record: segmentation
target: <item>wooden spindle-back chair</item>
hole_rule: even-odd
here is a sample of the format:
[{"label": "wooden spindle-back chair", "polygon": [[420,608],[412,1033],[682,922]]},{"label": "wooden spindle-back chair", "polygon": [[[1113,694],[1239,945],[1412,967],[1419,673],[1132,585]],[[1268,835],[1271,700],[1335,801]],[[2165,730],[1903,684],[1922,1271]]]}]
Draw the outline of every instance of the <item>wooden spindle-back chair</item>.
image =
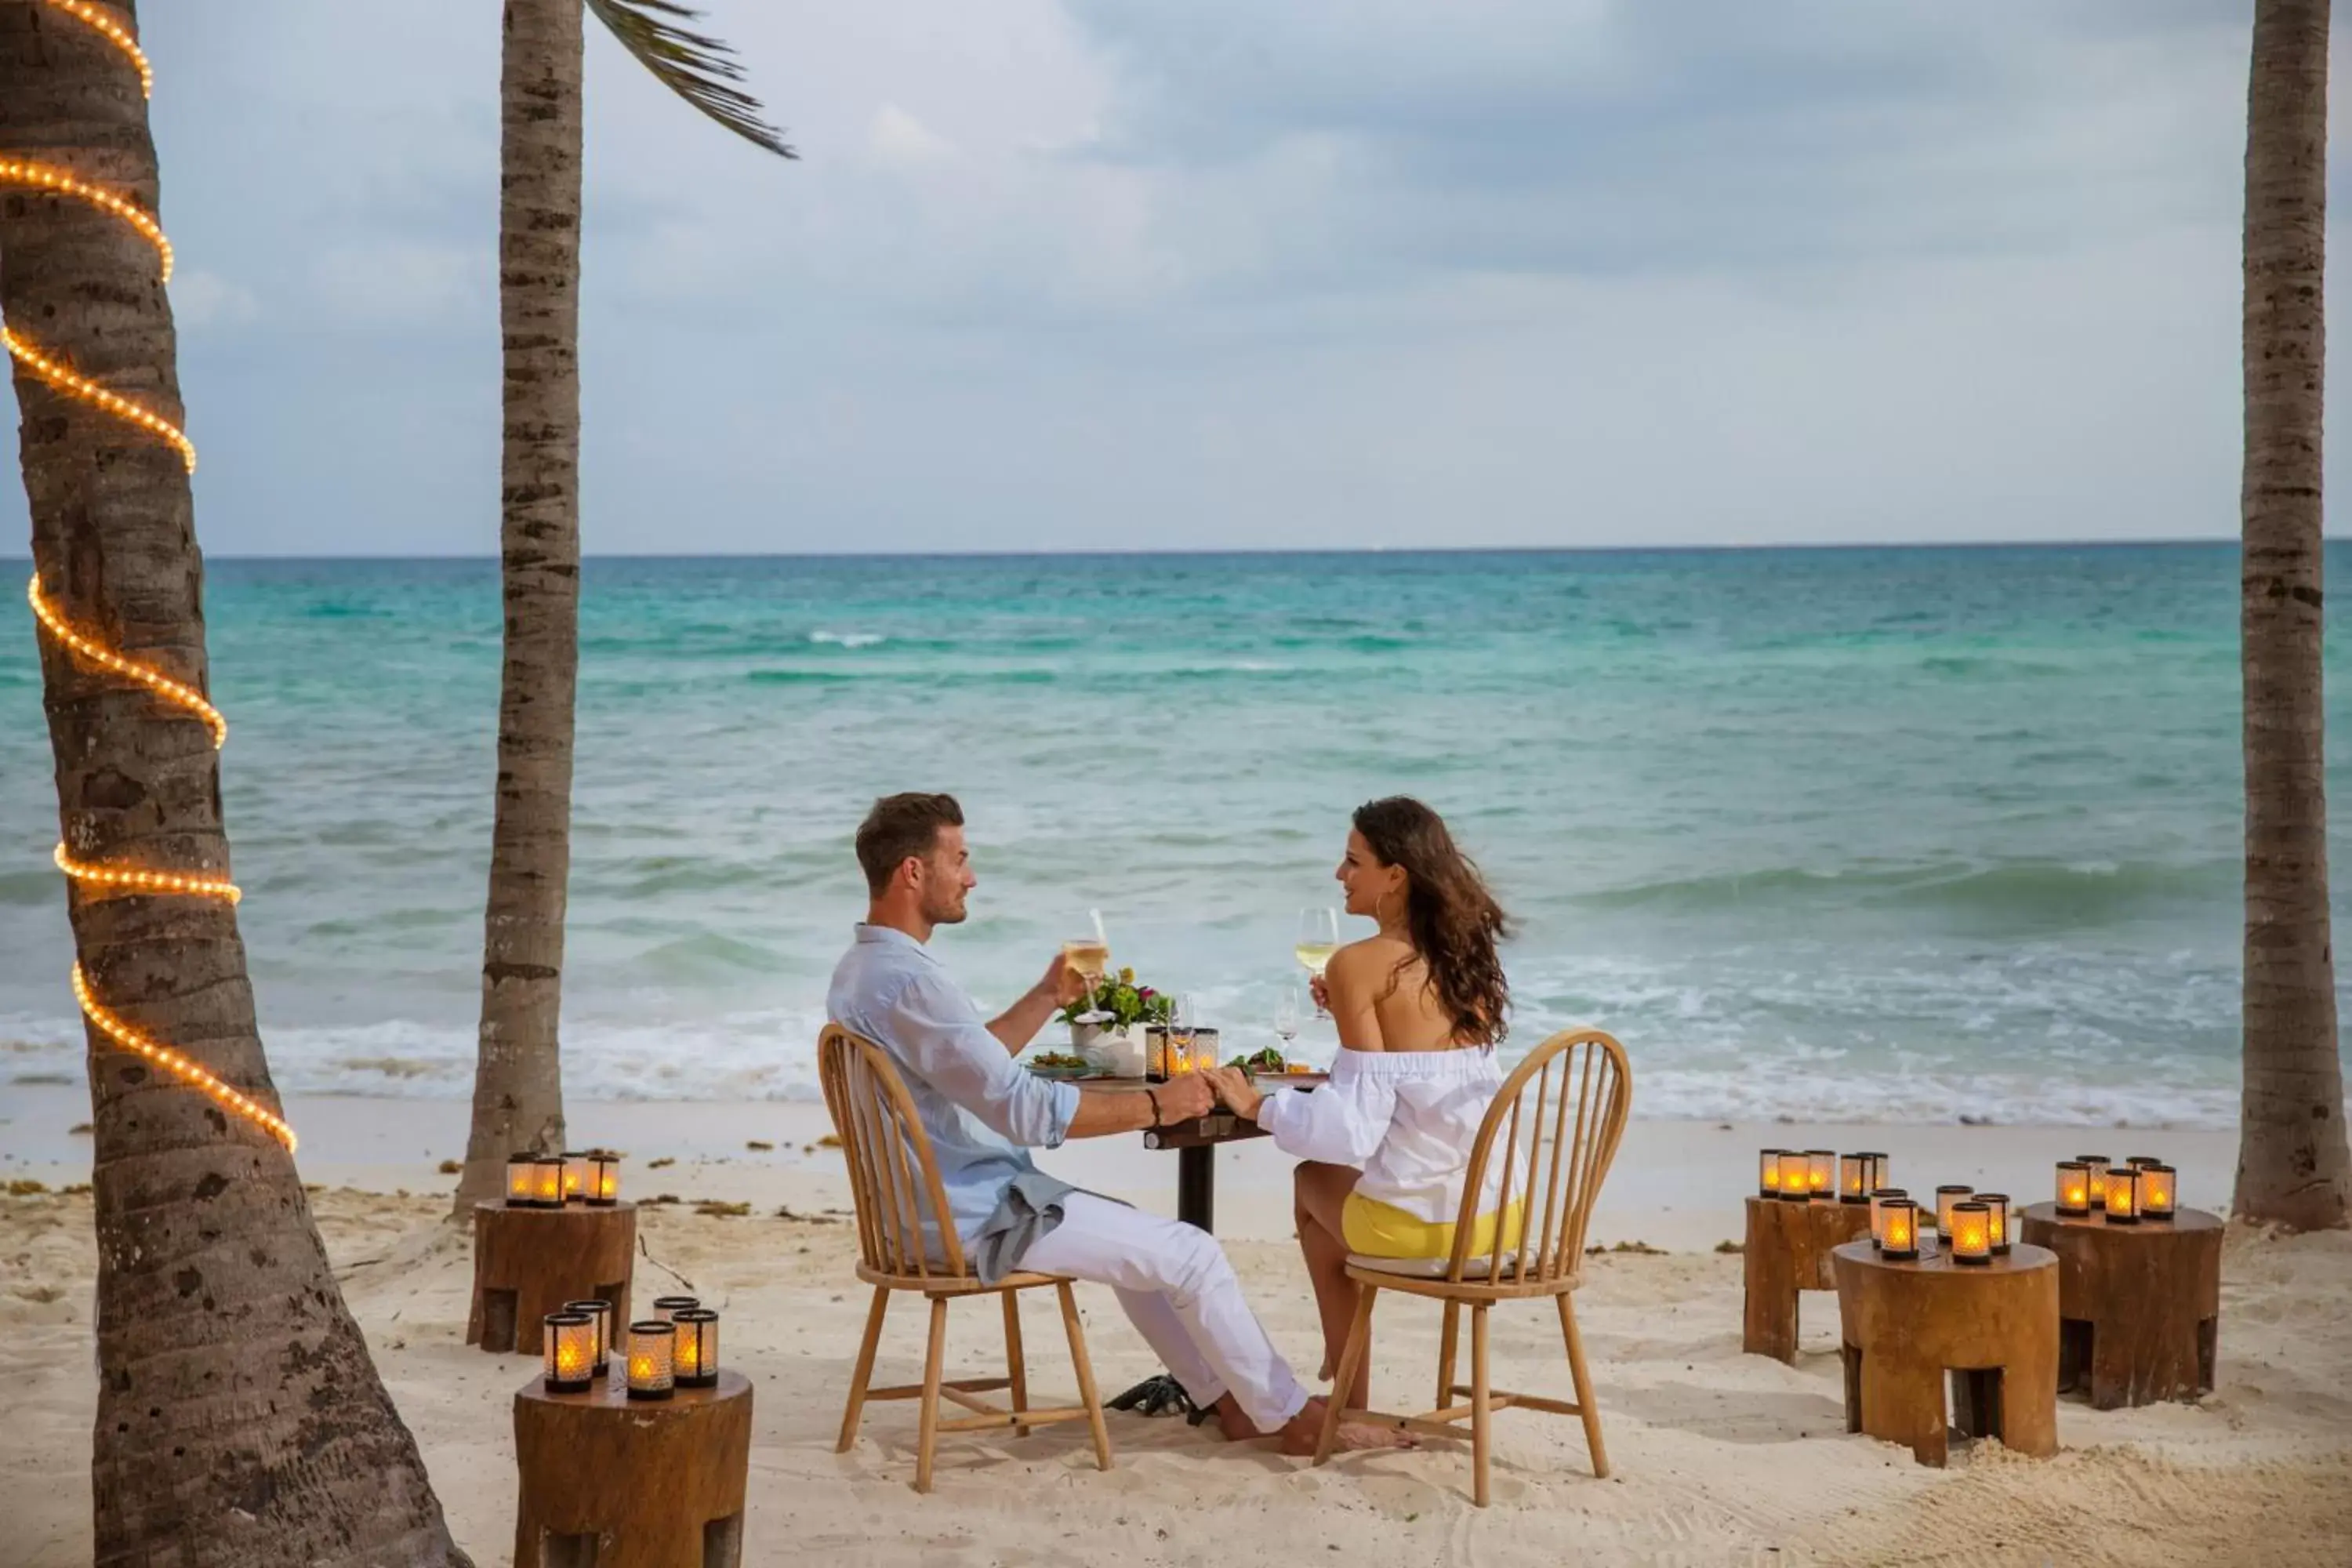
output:
[{"label": "wooden spindle-back chair", "polygon": [[[1364,1418],[1420,1433],[1458,1436],[1462,1420],[1472,1422],[1475,1501],[1483,1508],[1489,1501],[1489,1419],[1492,1410],[1517,1407],[1581,1416],[1595,1477],[1608,1475],[1605,1448],[1571,1300],[1580,1276],[1590,1213],[1624,1131],[1631,1103],[1631,1068],[1621,1043],[1598,1029],[1556,1034],[1530,1054],[1503,1082],[1473,1144],[1452,1252],[1438,1273],[1423,1264],[1351,1254],[1346,1272],[1358,1285],[1357,1306],[1318,1450],[1317,1464],[1328,1459],[1343,1414],[1338,1392],[1352,1388],[1364,1353],[1377,1297],[1383,1289],[1438,1299],[1444,1303],[1436,1408],[1414,1416],[1366,1412]],[[1489,1387],[1486,1313],[1496,1301],[1543,1298],[1556,1301],[1576,1399],[1571,1403]],[[1471,1308],[1473,1378],[1468,1385],[1454,1383],[1460,1312]],[[1481,1213],[1494,1215],[1479,1251]],[[1519,1225],[1507,1224],[1514,1205],[1520,1206]],[[1483,1202],[1491,1190],[1498,1194],[1490,1211]]]},{"label": "wooden spindle-back chair", "polygon": [[[1098,1468],[1111,1468],[1110,1443],[1068,1278],[1018,1271],[992,1285],[980,1280],[963,1254],[929,1140],[906,1086],[889,1056],[877,1044],[836,1025],[827,1025],[818,1043],[820,1076],[828,1109],[842,1144],[853,1193],[859,1243],[858,1278],[875,1287],[869,1315],[855,1368],[836,1450],[845,1452],[855,1444],[867,1400],[920,1399],[915,1490],[929,1491],[938,1433],[1011,1428],[1024,1436],[1034,1426],[1082,1419],[1089,1422]],[[1055,1289],[1081,1396],[1077,1406],[1040,1409],[1028,1406],[1017,1292],[1045,1286]],[[992,1294],[1002,1300],[1007,1376],[943,1381],[946,1312],[950,1300]],[[868,1386],[889,1300],[894,1291],[920,1291],[931,1303],[923,1383],[879,1389]],[[974,1416],[941,1421],[942,1400],[979,1412]],[[1009,1410],[977,1396],[998,1390],[1009,1391]]]}]

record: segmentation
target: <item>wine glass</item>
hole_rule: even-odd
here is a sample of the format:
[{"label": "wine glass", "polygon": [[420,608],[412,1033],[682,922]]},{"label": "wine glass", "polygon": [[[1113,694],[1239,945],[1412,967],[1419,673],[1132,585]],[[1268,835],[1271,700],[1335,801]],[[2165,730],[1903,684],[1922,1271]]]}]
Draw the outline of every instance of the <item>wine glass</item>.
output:
[{"label": "wine glass", "polygon": [[1282,1053],[1286,1065],[1289,1058],[1290,1047],[1299,1030],[1300,1023],[1296,988],[1286,982],[1281,988],[1276,1002],[1274,1029],[1282,1043]]},{"label": "wine glass", "polygon": [[1080,1021],[1097,1022],[1108,1016],[1098,1007],[1098,994],[1108,965],[1109,949],[1099,911],[1088,910],[1094,934],[1065,941],[1061,947],[1065,962],[1088,983],[1085,1010],[1076,1016]]},{"label": "wine glass", "polygon": [[[1297,961],[1315,977],[1322,976],[1338,945],[1338,911],[1328,907],[1302,909],[1299,912],[1297,932],[1294,952]],[[1329,1016],[1318,1000],[1315,1016],[1319,1019]]]},{"label": "wine glass", "polygon": [[1194,997],[1190,993],[1180,993],[1174,997],[1168,1025],[1167,1065],[1171,1076],[1179,1072],[1191,1070],[1194,1032],[1198,1023],[1199,1010]]}]

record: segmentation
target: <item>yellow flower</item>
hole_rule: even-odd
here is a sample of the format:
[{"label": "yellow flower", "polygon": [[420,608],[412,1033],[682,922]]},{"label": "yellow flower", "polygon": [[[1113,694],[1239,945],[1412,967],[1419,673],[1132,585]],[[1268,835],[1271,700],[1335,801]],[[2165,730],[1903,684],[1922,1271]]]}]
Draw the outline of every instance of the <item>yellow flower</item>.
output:
[{"label": "yellow flower", "polygon": [[1131,984],[1135,982],[1135,971],[1130,967],[1123,967],[1119,972],[1119,978],[1122,983]]}]

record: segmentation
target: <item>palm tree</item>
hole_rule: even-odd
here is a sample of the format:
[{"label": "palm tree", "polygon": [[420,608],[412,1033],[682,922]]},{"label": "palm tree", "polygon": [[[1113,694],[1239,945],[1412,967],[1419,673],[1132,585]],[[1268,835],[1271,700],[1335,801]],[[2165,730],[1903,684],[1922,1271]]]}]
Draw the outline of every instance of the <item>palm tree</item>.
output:
[{"label": "palm tree", "polygon": [[[198,1568],[461,1563],[411,1436],[386,1395],[330,1269],[290,1155],[267,1130],[114,1040],[94,1021],[88,1033],[93,1110],[99,1397],[94,1436],[95,1562],[108,1565],[169,1562]],[[159,249],[123,216],[76,196],[16,183],[0,200],[0,310],[26,356],[14,370],[37,578],[49,614],[87,643],[79,650],[53,629],[41,633],[42,672],[63,839],[73,859],[100,867],[220,877],[229,865],[214,740],[202,709],[159,694],[89,655],[95,642],[200,692],[208,683],[199,555],[187,469],[169,441],[53,382],[67,369],[176,425],[180,408],[173,314],[160,278]],[[98,1005],[270,1112],[276,1107],[233,905],[217,898],[106,886],[87,876],[68,883],[76,957]],[[61,169],[153,214],[160,184],[139,69],[95,27],[39,0],[0,0],[0,150]]]},{"label": "palm tree", "polygon": [[2246,834],[2242,1141],[2233,1208],[2240,1216],[2305,1229],[2346,1226],[2352,1196],[2352,1152],[2347,1149],[2327,888],[2322,668],[2324,273],[2328,0],[2255,0],[2250,79],[2243,243],[2244,459],[2242,484],[2242,627]]},{"label": "palm tree", "polygon": [[[512,1150],[557,1151],[564,1142],[558,1033],[565,914],[577,659],[579,380],[577,353],[582,134],[583,0],[506,0],[501,81],[500,310],[504,358],[501,552],[505,627],[496,796],[473,1114],[454,1216],[501,1191],[503,1163]],[[729,84],[741,75],[724,45],[675,25],[697,14],[663,0],[585,0],[586,5],[636,59],[689,103],[736,133],[784,158],[795,155],[759,117],[760,104]]]}]

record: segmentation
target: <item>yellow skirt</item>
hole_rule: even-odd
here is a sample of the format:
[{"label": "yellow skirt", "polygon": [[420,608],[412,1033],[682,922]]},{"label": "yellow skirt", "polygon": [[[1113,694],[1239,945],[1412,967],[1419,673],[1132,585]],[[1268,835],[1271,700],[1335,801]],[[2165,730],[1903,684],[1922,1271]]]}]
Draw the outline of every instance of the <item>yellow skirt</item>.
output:
[{"label": "yellow skirt", "polygon": [[[1397,1259],[1434,1259],[1451,1257],[1458,1229],[1455,1222],[1427,1222],[1393,1206],[1351,1193],[1342,1207],[1342,1239],[1352,1253]],[[1474,1226],[1470,1257],[1485,1256],[1496,1249],[1496,1214],[1480,1215]],[[1522,1205],[1515,1201],[1502,1216],[1502,1247],[1507,1250],[1519,1246],[1523,1222]]]}]

